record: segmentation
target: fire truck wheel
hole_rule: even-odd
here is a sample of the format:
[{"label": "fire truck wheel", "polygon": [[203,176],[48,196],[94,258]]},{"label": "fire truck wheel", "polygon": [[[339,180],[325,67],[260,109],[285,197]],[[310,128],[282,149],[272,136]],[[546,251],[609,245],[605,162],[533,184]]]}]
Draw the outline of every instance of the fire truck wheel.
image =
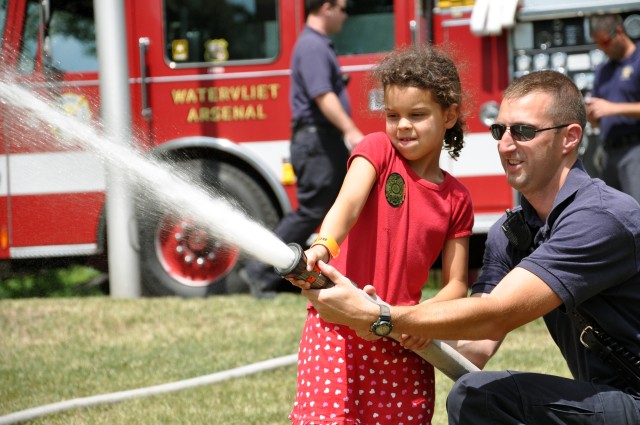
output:
[{"label": "fire truck wheel", "polygon": [[[156,202],[148,200],[138,208],[140,232],[140,255],[143,291],[147,295],[155,296],[170,295],[186,297],[201,297],[209,295],[234,293],[249,291],[246,286],[237,276],[236,270],[243,259],[238,249],[218,239],[202,226],[198,226],[185,210],[185,215],[178,216],[159,209]],[[257,221],[269,228],[273,228],[279,220],[278,212],[268,196],[256,181],[239,168],[228,164],[206,159],[193,159],[179,162],[180,168],[225,198],[237,203],[248,214]]]}]

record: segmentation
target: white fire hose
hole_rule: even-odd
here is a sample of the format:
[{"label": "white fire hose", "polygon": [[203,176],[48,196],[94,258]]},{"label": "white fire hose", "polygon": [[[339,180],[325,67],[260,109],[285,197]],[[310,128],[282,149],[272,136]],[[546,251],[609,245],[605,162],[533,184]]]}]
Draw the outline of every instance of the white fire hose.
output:
[{"label": "white fire hose", "polygon": [[[62,401],[16,412],[0,417],[0,425],[9,425],[31,420],[44,416],[76,408],[84,408],[104,404],[111,404],[131,399],[145,397],[178,391],[219,382],[281,367],[292,365],[297,362],[297,353],[286,356],[280,357],[212,374],[180,381],[142,388]],[[428,346],[415,352],[454,381],[464,374],[479,369],[447,344],[438,340],[432,340]]]},{"label": "white fire hose", "polygon": [[297,353],[286,356],[280,357],[212,374],[175,382],[131,390],[123,391],[100,395],[73,399],[41,406],[12,413],[0,417],[0,425],[8,425],[30,420],[43,416],[75,408],[88,407],[103,404],[117,403],[126,400],[173,392],[209,384],[221,382],[229,379],[242,377],[264,371],[295,364],[297,360]]}]

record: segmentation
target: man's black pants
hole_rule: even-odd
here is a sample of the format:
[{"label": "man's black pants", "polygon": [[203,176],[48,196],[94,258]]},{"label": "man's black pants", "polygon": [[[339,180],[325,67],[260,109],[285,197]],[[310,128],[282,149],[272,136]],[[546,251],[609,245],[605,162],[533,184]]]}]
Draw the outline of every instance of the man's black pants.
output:
[{"label": "man's black pants", "polygon": [[[297,195],[299,208],[284,217],[273,232],[285,243],[297,243],[304,248],[310,235],[318,228],[337,196],[346,175],[349,153],[339,129],[329,126],[301,126],[293,132],[291,147],[291,160],[297,179]],[[259,281],[264,291],[279,291],[294,287],[274,272],[272,266],[253,261],[248,264],[246,269],[250,277]]]},{"label": "man's black pants", "polygon": [[456,382],[447,399],[447,411],[450,424],[471,424],[475,425],[492,424],[526,424],[530,425],[567,424],[611,425],[640,424],[640,399],[610,386],[600,385],[549,375],[508,371],[471,372],[463,376]]}]

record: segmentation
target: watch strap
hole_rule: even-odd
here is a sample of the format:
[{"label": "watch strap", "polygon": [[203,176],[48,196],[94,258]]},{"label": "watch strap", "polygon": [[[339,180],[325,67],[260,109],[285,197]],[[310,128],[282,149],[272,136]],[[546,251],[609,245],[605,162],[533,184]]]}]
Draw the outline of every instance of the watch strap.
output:
[{"label": "watch strap", "polygon": [[380,308],[380,319],[382,320],[391,321],[391,316],[390,309],[389,305],[381,303],[379,304]]}]

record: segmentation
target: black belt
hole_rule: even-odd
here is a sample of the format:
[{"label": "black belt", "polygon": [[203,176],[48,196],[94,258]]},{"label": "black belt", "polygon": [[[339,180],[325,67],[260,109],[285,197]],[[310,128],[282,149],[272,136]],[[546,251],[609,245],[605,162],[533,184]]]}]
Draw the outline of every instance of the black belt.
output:
[{"label": "black belt", "polygon": [[313,132],[330,131],[339,132],[339,130],[334,126],[330,124],[319,124],[309,123],[298,121],[292,121],[291,126],[293,133],[303,130]]},{"label": "black belt", "polygon": [[604,147],[610,149],[619,149],[625,147],[632,146],[640,144],[640,135],[634,134],[619,136],[613,136],[607,139],[604,144]]},{"label": "black belt", "polygon": [[634,384],[634,388],[640,388],[640,377],[639,375],[640,361],[637,357],[627,350],[598,328],[588,324],[582,331],[580,335],[580,341],[584,346],[592,351],[596,354],[604,361],[615,367],[620,373],[629,383]]},{"label": "black belt", "polygon": [[569,313],[573,321],[580,331],[579,339],[583,346],[592,351],[605,362],[609,364],[618,370],[620,376],[628,382],[632,387],[626,389],[627,392],[631,392],[636,395],[640,395],[640,359],[636,354],[629,351],[610,336],[595,324],[588,322],[575,308]]}]

